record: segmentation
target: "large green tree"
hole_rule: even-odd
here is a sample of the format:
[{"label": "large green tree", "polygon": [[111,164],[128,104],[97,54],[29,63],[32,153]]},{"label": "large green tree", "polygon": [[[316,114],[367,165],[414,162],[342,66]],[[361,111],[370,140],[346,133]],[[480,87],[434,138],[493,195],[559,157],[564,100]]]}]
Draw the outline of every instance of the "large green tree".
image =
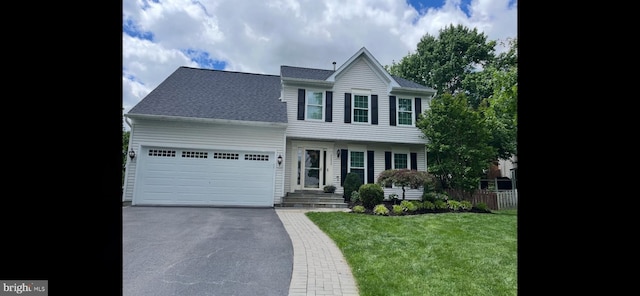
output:
[{"label": "large green tree", "polygon": [[432,100],[430,108],[423,113],[417,122],[417,126],[428,140],[427,147],[427,155],[428,171],[438,179],[443,189],[450,188],[472,191],[476,189],[485,168],[495,154],[494,148],[490,144],[492,136],[484,117],[469,105],[466,94],[460,92],[455,95],[447,93],[438,96]]},{"label": "large green tree", "polygon": [[439,31],[439,36],[424,35],[419,42],[415,53],[410,53],[401,59],[399,63],[394,63],[386,68],[390,73],[421,84],[435,88],[440,93],[447,93],[455,94],[463,90],[463,82],[467,75],[476,72],[493,62],[496,41],[488,41],[486,36],[475,29],[470,29],[461,25],[449,25]]},{"label": "large green tree", "polygon": [[[517,153],[517,62],[518,58],[517,45],[517,38],[512,38],[505,41],[488,41],[484,34],[466,28],[460,25],[456,26],[451,25],[441,30],[437,38],[427,34],[418,42],[416,53],[410,53],[399,62],[385,67],[390,73],[437,89],[439,97],[446,93],[454,95],[464,92],[468,105],[477,112],[491,136],[487,138],[487,144],[493,148],[494,155],[490,160],[507,159]],[[494,51],[497,44],[507,47],[506,51],[496,55]],[[488,162],[484,168],[490,167]]]},{"label": "large green tree", "polygon": [[481,70],[470,73],[464,77],[461,85],[465,92],[468,96],[470,104],[475,108],[478,108],[482,101],[494,95],[496,88],[496,83],[501,84],[503,82],[496,82],[496,72],[512,72],[517,75],[517,40],[515,37],[499,43],[503,46],[508,47],[508,50],[499,54],[484,66]]},{"label": "large green tree", "polygon": [[518,95],[517,72],[517,67],[512,67],[505,71],[501,71],[494,69],[489,70],[493,78],[492,82],[493,92],[489,97],[484,100],[478,110],[483,117],[486,124],[492,136],[489,144],[494,148],[495,153],[494,159],[508,159],[513,155],[517,154],[517,99]]}]

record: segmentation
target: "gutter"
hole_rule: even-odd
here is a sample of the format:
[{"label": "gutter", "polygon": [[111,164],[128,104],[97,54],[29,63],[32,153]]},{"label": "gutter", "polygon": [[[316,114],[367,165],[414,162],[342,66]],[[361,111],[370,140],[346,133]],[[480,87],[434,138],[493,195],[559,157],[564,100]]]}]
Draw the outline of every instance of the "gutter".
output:
[{"label": "gutter", "polygon": [[158,115],[138,114],[129,114],[124,118],[133,118],[153,120],[168,120],[184,122],[214,123],[246,126],[267,127],[286,128],[288,124],[285,122],[273,122],[253,121],[233,120],[223,119],[201,118],[186,117],[176,116]]},{"label": "gutter", "polygon": [[126,115],[123,116],[125,121],[129,127],[131,131],[132,125],[130,121],[129,122],[129,117]]}]

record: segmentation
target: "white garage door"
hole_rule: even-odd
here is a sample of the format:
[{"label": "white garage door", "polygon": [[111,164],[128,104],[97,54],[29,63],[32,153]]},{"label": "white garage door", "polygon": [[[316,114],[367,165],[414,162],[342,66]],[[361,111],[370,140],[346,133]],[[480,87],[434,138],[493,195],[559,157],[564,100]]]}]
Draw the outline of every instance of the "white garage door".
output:
[{"label": "white garage door", "polygon": [[216,150],[178,149],[170,148],[148,147],[142,149],[138,162],[138,174],[133,205],[201,205],[224,206],[274,206],[274,182],[275,162],[273,153]]}]

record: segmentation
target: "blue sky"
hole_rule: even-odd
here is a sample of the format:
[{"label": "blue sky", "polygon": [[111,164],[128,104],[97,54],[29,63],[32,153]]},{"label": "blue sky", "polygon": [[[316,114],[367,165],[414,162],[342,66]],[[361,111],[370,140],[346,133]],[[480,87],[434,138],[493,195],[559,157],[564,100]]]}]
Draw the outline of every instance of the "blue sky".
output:
[{"label": "blue sky", "polygon": [[359,0],[353,1],[329,0],[123,0],[123,93],[122,102],[125,114],[160,83],[180,66],[279,75],[280,65],[332,69],[333,60],[339,66],[364,46],[385,66],[414,51],[421,37],[427,34],[437,36],[440,29],[450,24],[476,28],[492,40],[504,40],[517,37],[517,0]]}]

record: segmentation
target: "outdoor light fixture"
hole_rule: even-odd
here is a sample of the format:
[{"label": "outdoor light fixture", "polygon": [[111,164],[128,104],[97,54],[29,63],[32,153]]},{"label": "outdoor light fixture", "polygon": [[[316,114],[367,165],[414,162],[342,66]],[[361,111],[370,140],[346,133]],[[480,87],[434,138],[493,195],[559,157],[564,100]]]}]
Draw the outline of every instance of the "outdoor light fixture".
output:
[{"label": "outdoor light fixture", "polygon": [[128,153],[129,156],[132,161],[135,157],[135,152],[134,150],[130,150]]},{"label": "outdoor light fixture", "polygon": [[279,165],[280,167],[283,161],[283,159],[282,155],[279,155],[277,158],[278,167]]},{"label": "outdoor light fixture", "polygon": [[337,149],[336,154],[338,159],[339,157],[340,159],[341,150],[342,149]]}]

